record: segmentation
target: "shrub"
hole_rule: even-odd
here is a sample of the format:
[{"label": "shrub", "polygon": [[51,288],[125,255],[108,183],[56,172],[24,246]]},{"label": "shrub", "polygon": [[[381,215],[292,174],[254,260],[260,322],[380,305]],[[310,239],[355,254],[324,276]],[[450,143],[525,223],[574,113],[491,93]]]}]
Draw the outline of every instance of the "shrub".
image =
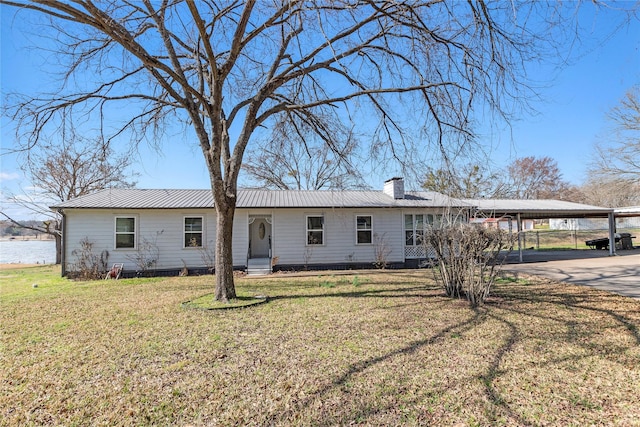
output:
[{"label": "shrub", "polygon": [[156,266],[159,259],[159,248],[157,244],[157,237],[165,231],[163,230],[157,232],[153,239],[142,238],[136,251],[132,255],[128,255],[127,259],[131,260],[136,265],[138,274],[144,274]]},{"label": "shrub", "polygon": [[424,236],[424,243],[426,247],[426,253],[432,255],[429,258],[436,281],[441,285],[448,296],[458,298],[464,296],[473,307],[482,305],[489,294],[491,287],[495,282],[504,258],[504,250],[510,251],[513,246],[514,235],[503,230],[492,228],[485,228],[477,225],[464,223],[457,223],[428,230]]},{"label": "shrub", "polygon": [[88,237],[86,237],[80,241],[80,249],[76,249],[72,251],[72,255],[76,257],[76,261],[73,265],[72,263],[70,277],[85,280],[89,280],[100,279],[104,275],[108,268],[109,251],[104,250],[98,255],[93,252],[94,243],[89,240]]},{"label": "shrub", "polygon": [[388,258],[392,250],[385,238],[385,232],[381,235],[375,232],[373,241],[374,249],[374,258],[375,256],[374,266],[379,269],[385,269],[388,264]]}]

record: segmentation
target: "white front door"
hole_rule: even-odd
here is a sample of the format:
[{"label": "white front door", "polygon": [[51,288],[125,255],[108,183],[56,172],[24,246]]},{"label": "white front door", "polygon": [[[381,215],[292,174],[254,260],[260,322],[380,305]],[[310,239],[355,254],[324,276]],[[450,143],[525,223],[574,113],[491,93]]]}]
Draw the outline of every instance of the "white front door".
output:
[{"label": "white front door", "polygon": [[250,225],[250,238],[251,252],[250,256],[253,258],[265,258],[269,257],[269,253],[271,238],[271,225],[266,218],[256,218]]}]

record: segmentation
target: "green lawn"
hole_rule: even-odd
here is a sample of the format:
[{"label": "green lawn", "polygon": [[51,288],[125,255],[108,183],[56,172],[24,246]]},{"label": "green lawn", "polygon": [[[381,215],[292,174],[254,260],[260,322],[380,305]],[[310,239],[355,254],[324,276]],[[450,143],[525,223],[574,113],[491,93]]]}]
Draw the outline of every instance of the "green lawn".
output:
[{"label": "green lawn", "polygon": [[506,280],[498,286],[485,307],[473,311],[464,301],[446,299],[428,277],[428,271],[358,272],[348,275],[326,273],[300,277],[278,274],[266,279],[239,278],[236,285],[243,295],[269,295],[269,302],[248,308],[210,311],[182,308],[182,303],[212,292],[212,276],[110,281],[72,282],[57,277],[58,271],[50,266],[0,272],[0,425],[279,425],[472,425],[640,425],[640,302],[587,288],[533,280]]}]

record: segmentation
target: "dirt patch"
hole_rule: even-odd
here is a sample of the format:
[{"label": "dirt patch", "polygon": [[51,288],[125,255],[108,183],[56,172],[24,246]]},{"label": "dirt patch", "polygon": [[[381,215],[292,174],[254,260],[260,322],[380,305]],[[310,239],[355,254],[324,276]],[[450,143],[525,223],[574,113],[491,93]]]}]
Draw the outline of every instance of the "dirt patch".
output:
[{"label": "dirt patch", "polygon": [[19,269],[23,268],[38,267],[42,266],[44,264],[33,264],[13,263],[8,263],[6,264],[0,264],[0,271],[3,270]]}]

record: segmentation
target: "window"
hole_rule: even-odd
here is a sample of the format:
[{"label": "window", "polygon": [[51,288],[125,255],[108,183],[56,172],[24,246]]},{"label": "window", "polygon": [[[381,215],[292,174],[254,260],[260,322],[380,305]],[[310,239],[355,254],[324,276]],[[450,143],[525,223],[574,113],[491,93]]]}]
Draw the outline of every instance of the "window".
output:
[{"label": "window", "polygon": [[407,214],[405,217],[405,236],[406,246],[417,246],[422,245],[424,235],[424,231],[427,224],[433,224],[433,215],[413,214]]},{"label": "window", "polygon": [[356,217],[356,226],[357,240],[357,244],[372,244],[372,216],[368,215],[360,215]]},{"label": "window", "polygon": [[135,248],[136,238],[135,240],[136,234],[135,235],[136,228],[136,221],[135,217],[116,217],[115,232],[115,245],[116,249]]},{"label": "window", "polygon": [[203,247],[203,217],[184,217],[184,247]]},{"label": "window", "polygon": [[307,216],[307,245],[322,245],[324,241],[323,237],[324,231],[324,220],[323,216]]}]

